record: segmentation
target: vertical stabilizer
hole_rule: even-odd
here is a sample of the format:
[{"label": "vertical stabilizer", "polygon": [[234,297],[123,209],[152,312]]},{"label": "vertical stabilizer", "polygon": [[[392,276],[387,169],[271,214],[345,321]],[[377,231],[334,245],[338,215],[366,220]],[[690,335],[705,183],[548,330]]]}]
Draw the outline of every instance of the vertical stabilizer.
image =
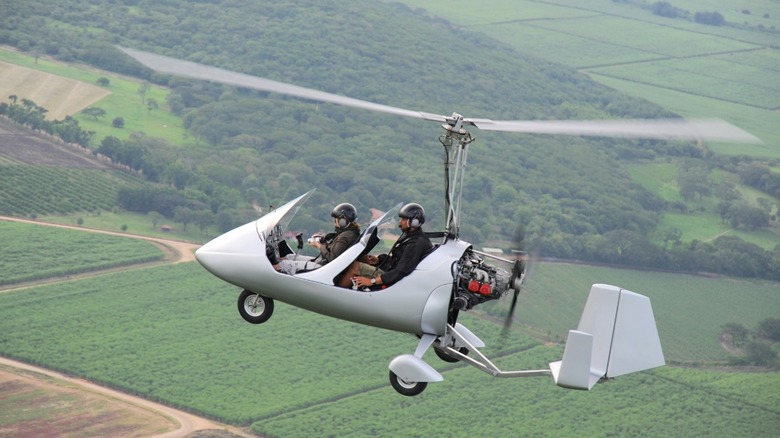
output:
[{"label": "vertical stabilizer", "polygon": [[650,301],[647,297],[613,286],[602,284],[594,284],[592,288],[576,331],[570,331],[562,361],[549,364],[557,385],[577,389],[591,389],[599,379],[605,377],[609,378],[660,366],[665,364]]}]

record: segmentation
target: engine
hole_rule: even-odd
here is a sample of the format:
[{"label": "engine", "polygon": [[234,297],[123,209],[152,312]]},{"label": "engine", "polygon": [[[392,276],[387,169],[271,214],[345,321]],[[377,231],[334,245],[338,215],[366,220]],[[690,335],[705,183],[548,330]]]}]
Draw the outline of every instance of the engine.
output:
[{"label": "engine", "polygon": [[[454,274],[455,282],[455,294],[453,306],[455,310],[467,310],[481,303],[499,298],[511,288],[514,281],[513,274],[503,269],[492,266],[486,263],[481,256],[468,249],[454,267],[458,270]],[[518,274],[522,275],[522,271]]]}]

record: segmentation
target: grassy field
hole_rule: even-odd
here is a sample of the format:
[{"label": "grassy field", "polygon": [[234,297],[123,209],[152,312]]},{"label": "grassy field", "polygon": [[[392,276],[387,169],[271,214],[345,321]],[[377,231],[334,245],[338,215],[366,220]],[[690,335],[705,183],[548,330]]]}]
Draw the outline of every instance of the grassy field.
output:
[{"label": "grassy field", "polygon": [[[743,228],[735,229],[728,224],[723,222],[715,210],[718,199],[710,197],[686,202],[690,211],[686,213],[665,212],[657,229],[677,228],[682,231],[682,242],[689,242],[693,240],[710,241],[722,235],[737,236],[748,242],[758,245],[766,250],[771,250],[780,243],[780,232],[776,227],[749,231]],[[626,168],[633,180],[642,185],[666,201],[671,202],[682,202],[684,198],[680,195],[677,179],[679,165],[675,162],[651,162],[647,163],[628,164]],[[739,185],[737,176],[718,171],[712,173],[711,178],[718,181],[727,180],[735,183],[745,200],[756,205],[758,197],[769,198],[767,195],[750,188]],[[780,200],[773,199],[774,202],[780,205]]]},{"label": "grassy field", "polygon": [[[496,303],[464,315],[461,320],[489,344],[485,351],[502,369],[541,368],[560,358],[561,346],[542,344],[544,340],[559,341],[576,325],[591,283],[602,282],[616,284],[651,297],[668,366],[602,384],[589,393],[557,389],[549,379],[498,380],[469,367],[443,364],[430,354],[425,357],[446,376],[444,382],[431,385],[422,396],[411,399],[399,396],[387,385],[387,363],[397,355],[414,351],[415,338],[333,320],[280,304],[270,323],[258,327],[242,322],[235,309],[236,289],[213,278],[194,263],[122,273],[0,294],[0,353],[107,384],[158,401],[239,424],[254,424],[254,430],[266,436],[685,436],[775,436],[780,426],[780,373],[750,373],[680,367],[693,364],[722,365],[730,356],[718,341],[722,326],[733,321],[752,329],[762,318],[777,317],[780,304],[777,283],[691,276],[561,264],[538,264],[520,301],[510,339],[500,340],[500,321],[507,303]],[[659,17],[607,0],[580,2],[495,1],[490,8],[472,1],[409,1],[405,3],[435,7],[435,12],[459,24],[499,37],[539,56],[580,66],[652,60],[664,55],[689,56],[714,53],[722,46],[734,50],[764,44],[763,34],[676,22],[659,35],[647,23],[664,22]],[[609,77],[592,70],[591,77],[686,115],[723,117],[763,138],[764,146],[709,145],[718,153],[743,153],[763,157],[780,157],[780,113],[728,101],[723,95],[651,85],[652,81]],[[138,83],[111,76],[110,96],[99,103],[110,115],[96,122],[78,115],[83,127],[121,137],[135,129],[192,146],[175,120],[164,119],[163,111],[146,112],[137,93]],[[2,50],[0,59],[92,84],[103,74],[47,63]],[[670,200],[675,198],[673,165],[653,163],[649,169],[631,169],[632,175]],[[711,217],[668,214],[660,227],[676,226],[704,240],[721,232]],[[145,217],[105,214],[83,217],[85,225],[115,229],[126,223],[130,232],[150,233],[151,224]],[[759,7],[776,8],[776,3],[752,0],[741,6],[756,11],[749,16],[733,10],[723,11],[727,19],[763,23]],[[40,243],[29,265],[57,265],[57,252]],[[769,57],[746,54],[735,62],[770,69],[776,52],[769,50]],[[700,0],[674,2],[689,8],[721,9],[720,5]],[[116,115],[126,118],[126,129],[116,131],[109,123]],[[4,252],[0,279],[20,267],[8,263]],[[641,19],[630,39],[623,36],[633,28],[623,21]],[[603,17],[598,8],[616,7],[615,17]],[[73,224],[77,216],[46,219]],[[574,28],[576,23],[600,23],[590,29]],[[164,103],[163,89],[148,93]],[[702,71],[705,62],[687,72]],[[768,9],[775,21],[780,11]]]},{"label": "grassy field", "polygon": [[770,110],[777,108],[780,103],[780,82],[769,79],[779,76],[777,67],[763,65],[768,61],[780,65],[780,52],[764,49],[758,52],[731,54],[731,53],[695,59],[675,59],[590,69],[591,72],[601,75],[683,92],[687,94],[714,98],[720,100]]},{"label": "grassy field", "polygon": [[[219,234],[215,227],[211,227],[203,232],[196,226],[191,224],[185,230],[181,224],[171,221],[165,221],[158,223],[156,229],[147,215],[136,213],[120,211],[100,212],[100,215],[77,213],[66,215],[55,215],[38,217],[42,221],[60,224],[71,225],[77,224],[80,218],[82,222],[82,226],[104,230],[119,231],[126,225],[125,231],[129,233],[169,239],[182,240],[191,242],[204,243]],[[162,231],[161,226],[167,224],[172,227],[170,231]]]},{"label": "grassy field", "polygon": [[675,20],[657,16],[635,4],[601,0],[557,0],[540,2],[533,0],[496,0],[489,7],[464,0],[403,0],[410,7],[423,8],[468,29],[482,32],[527,53],[543,59],[579,68],[596,80],[631,95],[644,98],[687,117],[716,117],[725,119],[763,139],[764,145],[708,144],[717,153],[746,154],[761,157],[780,157],[780,113],[773,110],[780,107],[777,37],[776,28],[780,26],[780,8],[777,3],[764,0],[750,0],[728,7],[720,2],[704,0],[682,0],[673,2],[673,6],[693,11],[720,11],[733,26],[708,26],[680,19]]},{"label": "grassy field", "polygon": [[[96,82],[101,77],[109,78],[110,84],[103,89],[107,94],[97,102],[92,99],[75,100],[70,102],[68,108],[78,111],[89,106],[96,106],[106,111],[106,116],[97,120],[77,113],[65,111],[79,121],[80,126],[87,130],[95,131],[95,138],[101,139],[109,135],[124,139],[134,132],[142,132],[147,135],[168,140],[172,145],[195,146],[195,139],[189,137],[183,127],[180,118],[161,109],[148,111],[138,90],[141,85],[141,80],[122,77],[114,74],[96,70],[83,65],[69,65],[57,62],[52,62],[42,58],[36,62],[34,58],[8,48],[0,47],[0,60],[27,69],[9,68],[0,69],[0,84],[11,84],[27,78],[23,91],[12,91],[20,98],[28,98],[44,108],[59,107],[62,99],[58,94],[50,94],[42,92],[47,82],[34,79],[43,72],[50,74],[48,81],[56,81],[60,87],[97,87]],[[168,91],[157,86],[150,86],[144,97],[156,99],[161,108],[166,105]],[[115,117],[122,117],[125,122],[124,128],[114,128],[111,123]],[[29,77],[19,77],[22,71]]]},{"label": "grassy field", "polygon": [[52,120],[62,120],[68,115],[75,114],[90,105],[102,99],[111,92],[96,85],[74,80],[13,64],[0,62],[0,94],[4,99],[12,95],[18,96],[20,101],[25,98],[33,101],[48,110],[47,117]]},{"label": "grassy field", "polygon": [[[780,381],[779,373],[736,374],[727,372],[685,370],[669,367],[620,378],[586,393],[556,388],[548,378],[510,380],[496,379],[468,367],[445,364],[432,355],[425,357],[443,373],[446,381],[431,385],[422,396],[412,399],[399,396],[387,385],[387,365],[394,356],[412,351],[417,344],[414,338],[327,318],[279,303],[272,321],[256,327],[242,321],[235,310],[236,289],[212,277],[194,263],[103,276],[0,295],[0,354],[87,378],[148,398],[237,424],[255,423],[256,432],[272,436],[332,435],[425,436],[444,434],[455,436],[486,433],[492,436],[567,435],[581,427],[584,435],[625,434],[688,436],[683,430],[711,436],[728,436],[738,430],[749,430],[751,436],[772,436],[779,421],[777,385]],[[722,323],[735,321],[751,327],[780,308],[777,284],[761,283],[544,263],[538,267],[518,308],[516,327],[538,333],[547,330],[553,340],[575,326],[591,282],[611,282],[651,296],[667,361],[674,363],[720,363],[728,356],[717,342]],[[503,369],[546,368],[547,362],[560,359],[561,346],[544,346],[515,330],[508,339],[500,340],[501,325],[481,312],[464,314],[461,321],[490,344],[484,350]],[[461,412],[465,399],[472,407],[480,407],[480,421],[459,422],[434,412]],[[29,311],[56,301],[43,312]],[[415,421],[422,413],[427,421]]]},{"label": "grassy field", "polygon": [[529,284],[527,294],[516,312],[519,321],[534,328],[549,331],[548,336],[562,338],[577,322],[588,293],[588,285],[595,283],[613,284],[651,297],[667,361],[684,363],[725,361],[729,356],[720,345],[719,336],[723,325],[734,321],[754,329],[760,320],[777,315],[780,308],[780,296],[777,283],[694,276],[668,273],[635,271],[615,268],[543,263],[535,268]]},{"label": "grassy field", "polygon": [[2,262],[0,266],[0,285],[5,285],[85,272],[163,259],[163,252],[151,243],[139,240],[107,235],[85,233],[77,230],[58,229],[23,223],[0,221],[0,239],[4,244]]}]

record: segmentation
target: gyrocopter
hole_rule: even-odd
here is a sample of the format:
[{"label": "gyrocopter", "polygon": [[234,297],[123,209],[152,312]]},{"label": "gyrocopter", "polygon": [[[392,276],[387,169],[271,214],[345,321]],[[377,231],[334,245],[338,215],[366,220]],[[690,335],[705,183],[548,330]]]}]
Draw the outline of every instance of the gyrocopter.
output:
[{"label": "gyrocopter", "polygon": [[474,139],[467,129],[570,135],[753,142],[754,136],[724,121],[713,120],[527,121],[500,121],[466,118],[456,113],[446,116],[382,105],[127,48],[120,49],[154,71],[369,110],[437,122],[444,129],[439,139],[445,153],[445,230],[426,234],[437,242],[412,273],[386,288],[362,290],[338,287],[340,276],[356,259],[372,251],[390,222],[395,220],[401,205],[391,208],[365,228],[356,243],[332,261],[316,269],[289,274],[275,270],[270,256],[295,256],[283,237],[291,221],[312,192],[305,193],[255,220],[213,239],[196,251],[196,258],[207,271],[243,290],[238,299],[238,311],[246,321],[257,324],[267,321],[273,313],[275,300],[327,316],[416,336],[420,340],[413,354],[401,354],[389,363],[391,386],[402,395],[419,395],[430,382],[443,381],[442,375],[422,359],[431,347],[439,358],[451,362],[461,361],[496,377],[551,376],[556,384],[567,388],[589,390],[600,380],[665,365],[665,361],[649,298],[613,285],[593,284],[577,329],[569,332],[562,359],[541,370],[502,371],[479,350],[486,344],[457,320],[460,312],[511,293],[513,297],[511,313],[526,276],[523,262],[509,260],[481,252],[459,238],[461,199],[468,148]]}]

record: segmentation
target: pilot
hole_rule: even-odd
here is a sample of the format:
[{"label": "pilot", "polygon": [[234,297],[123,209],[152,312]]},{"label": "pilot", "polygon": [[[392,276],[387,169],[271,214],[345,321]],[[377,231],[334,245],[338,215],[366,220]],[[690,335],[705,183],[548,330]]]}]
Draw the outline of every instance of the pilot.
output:
[{"label": "pilot", "polygon": [[416,203],[410,203],[403,206],[399,212],[399,224],[402,234],[393,246],[388,254],[378,255],[368,255],[355,262],[348,268],[339,285],[345,287],[367,288],[384,285],[389,286],[411,273],[422,259],[433,247],[429,238],[423,233],[421,226],[425,221],[425,213],[423,207]]},{"label": "pilot", "polygon": [[299,271],[316,269],[330,262],[358,241],[360,233],[360,225],[356,222],[357,216],[356,208],[351,203],[341,203],[332,210],[331,215],[334,221],[334,232],[321,236],[313,235],[308,244],[319,250],[319,254],[315,257],[298,256],[291,260],[281,260],[280,265],[282,271],[291,274]]}]

